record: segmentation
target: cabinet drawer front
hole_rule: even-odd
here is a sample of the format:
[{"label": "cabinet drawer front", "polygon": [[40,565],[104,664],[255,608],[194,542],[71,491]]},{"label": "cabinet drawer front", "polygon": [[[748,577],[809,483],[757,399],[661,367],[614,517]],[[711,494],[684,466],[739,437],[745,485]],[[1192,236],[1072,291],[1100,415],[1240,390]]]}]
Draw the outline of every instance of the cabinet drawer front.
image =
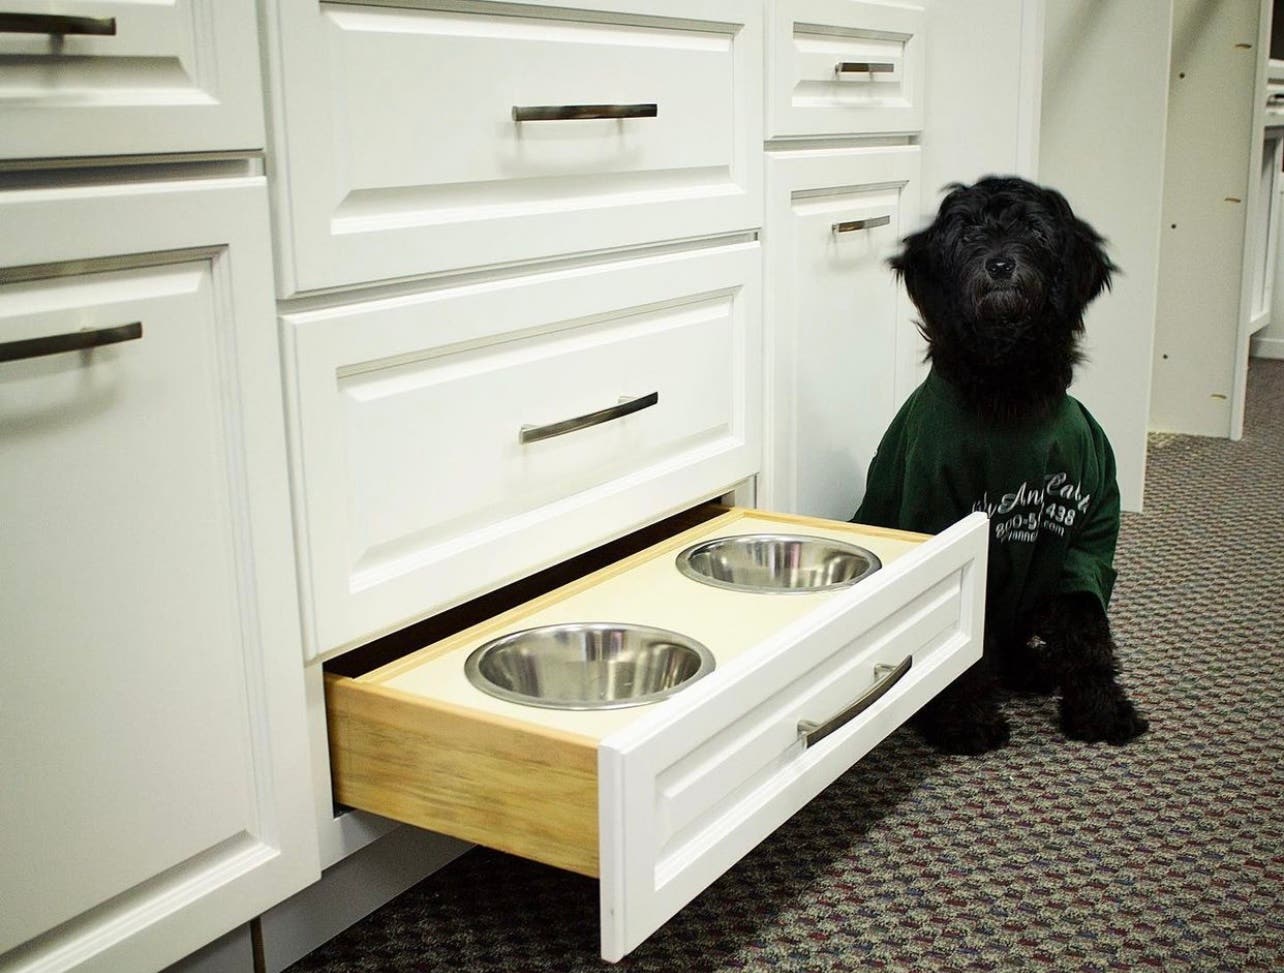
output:
[{"label": "cabinet drawer front", "polygon": [[[310,651],[316,655],[401,626],[675,509],[691,498],[714,495],[757,470],[756,378],[758,373],[757,244],[747,244],[703,254],[645,259],[622,265],[451,289],[338,310],[286,316],[284,323],[296,375],[296,442],[302,470],[306,583],[311,607]],[[558,435],[522,442],[524,426]],[[565,421],[587,416],[595,422],[563,432]],[[619,417],[611,416],[621,397],[634,400]]]},{"label": "cabinet drawer front", "polygon": [[849,519],[863,496],[865,476],[882,435],[901,401],[919,381],[923,356],[908,300],[885,262],[918,219],[920,150],[916,146],[769,153],[766,261],[772,286],[767,317],[774,362],[775,407],[769,432],[771,465],[763,485],[762,503],[777,509],[836,519]]},{"label": "cabinet drawer front", "polygon": [[[761,98],[737,82],[762,54],[758,23],[661,20],[655,16],[612,14],[583,10],[581,22],[530,5],[521,17],[481,2],[457,11],[327,3],[295,6],[284,25],[285,119],[278,143],[285,161],[292,259],[283,268],[284,288],[303,290],[742,229],[759,225]],[[704,4],[729,15],[742,13],[740,5]]]},{"label": "cabinet drawer front", "polygon": [[[979,658],[982,645],[987,521],[975,514],[830,603],[769,638],[714,679],[708,679],[675,696],[668,711],[647,716],[604,740],[599,749],[603,956],[616,960],[631,950]],[[886,692],[856,716],[842,723],[843,710],[879,683]],[[802,722],[824,725],[832,720],[837,728],[808,747]]]},{"label": "cabinet drawer front", "polygon": [[255,149],[264,145],[254,0],[176,0],[162,4],[104,0],[64,5],[73,18],[51,14],[56,5],[28,0],[5,2],[0,22],[0,160]]},{"label": "cabinet drawer front", "polygon": [[776,0],[772,5],[768,42],[768,137],[884,133],[910,133],[922,130],[923,116],[924,13],[922,8],[856,0]]}]

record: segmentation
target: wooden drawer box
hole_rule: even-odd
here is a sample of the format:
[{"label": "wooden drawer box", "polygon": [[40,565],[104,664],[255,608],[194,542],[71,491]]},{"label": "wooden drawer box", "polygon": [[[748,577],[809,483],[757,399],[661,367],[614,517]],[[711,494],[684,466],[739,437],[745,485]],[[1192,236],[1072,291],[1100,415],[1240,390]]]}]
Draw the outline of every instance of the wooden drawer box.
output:
[{"label": "wooden drawer box", "polygon": [[[631,950],[977,659],[981,649],[987,531],[986,517],[976,513],[935,538],[734,508],[722,515],[528,603],[363,675],[326,677],[334,796],[342,803],[599,878],[602,955],[613,962]],[[678,632],[704,643],[717,661],[714,671],[660,703],[626,709],[585,711],[548,710],[508,702],[480,692],[464,677],[464,661],[473,649],[494,637],[541,625],[587,621],[633,622]],[[673,563],[680,549],[707,538],[758,532],[805,533],[855,542],[879,555],[883,568],[846,589],[802,594],[759,594],[715,588],[684,577]],[[800,721],[824,724],[881,681],[886,691],[864,710],[810,746]],[[897,667],[891,676],[875,675],[882,666]]]},{"label": "wooden drawer box", "polygon": [[673,0],[633,5],[605,0],[572,10],[535,0],[525,5],[469,3],[438,11],[414,4],[278,4],[283,72],[277,143],[283,167],[276,189],[286,249],[279,274],[284,293],[754,228],[761,223],[761,93],[742,79],[753,77],[762,56],[760,12],[734,0]]},{"label": "wooden drawer box", "polygon": [[117,0],[56,4],[31,0],[7,0],[0,19],[0,159],[34,159],[260,149],[265,145],[254,0],[174,0],[164,3]]},{"label": "wooden drawer box", "polygon": [[[758,470],[760,450],[760,249],[755,242],[475,284],[461,284],[367,303],[284,315],[306,640],[310,657],[369,640],[711,496],[718,496]],[[577,417],[607,420],[543,439]]]},{"label": "wooden drawer box", "polygon": [[767,85],[767,138],[876,133],[901,134],[918,132],[923,128],[924,10],[916,6],[852,0],[772,0],[768,28]]}]

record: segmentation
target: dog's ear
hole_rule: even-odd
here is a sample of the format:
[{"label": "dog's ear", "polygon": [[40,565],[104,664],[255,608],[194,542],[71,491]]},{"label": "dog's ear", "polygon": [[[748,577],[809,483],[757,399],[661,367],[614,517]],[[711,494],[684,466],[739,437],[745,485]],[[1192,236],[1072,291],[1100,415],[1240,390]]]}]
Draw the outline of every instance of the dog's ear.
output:
[{"label": "dog's ear", "polygon": [[941,274],[940,262],[942,250],[953,244],[943,227],[942,216],[968,187],[959,182],[952,182],[942,188],[945,196],[940,205],[937,215],[929,225],[903,239],[900,251],[888,259],[887,264],[905,284],[908,293],[915,306],[922,310],[932,284]]},{"label": "dog's ear", "polygon": [[1088,223],[1070,215],[1070,225],[1066,237],[1066,245],[1063,257],[1071,290],[1080,308],[1085,307],[1104,290],[1110,288],[1113,276],[1119,269],[1105,252],[1105,240]]},{"label": "dog's ear", "polygon": [[888,259],[887,264],[899,278],[903,280],[911,300],[918,306],[923,289],[932,272],[931,261],[932,248],[929,239],[933,228],[929,227],[904,238],[900,250]]}]

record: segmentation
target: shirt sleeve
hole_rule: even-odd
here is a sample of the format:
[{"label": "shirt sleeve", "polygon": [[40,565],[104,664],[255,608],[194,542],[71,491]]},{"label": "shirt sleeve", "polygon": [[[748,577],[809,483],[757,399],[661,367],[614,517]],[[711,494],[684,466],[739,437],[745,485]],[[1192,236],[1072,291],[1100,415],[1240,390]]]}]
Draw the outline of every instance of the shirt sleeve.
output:
[{"label": "shirt sleeve", "polygon": [[905,456],[906,450],[903,432],[903,424],[898,417],[885,433],[871,462],[866,480],[864,496],[851,522],[889,528],[900,528],[901,510],[905,477]]},{"label": "shirt sleeve", "polygon": [[1116,576],[1113,562],[1120,525],[1120,499],[1114,455],[1108,440],[1095,422],[1090,421],[1093,437],[1091,453],[1085,465],[1096,465],[1095,490],[1091,496],[1069,547],[1057,589],[1062,593],[1087,592],[1097,596],[1104,610],[1108,607]]}]

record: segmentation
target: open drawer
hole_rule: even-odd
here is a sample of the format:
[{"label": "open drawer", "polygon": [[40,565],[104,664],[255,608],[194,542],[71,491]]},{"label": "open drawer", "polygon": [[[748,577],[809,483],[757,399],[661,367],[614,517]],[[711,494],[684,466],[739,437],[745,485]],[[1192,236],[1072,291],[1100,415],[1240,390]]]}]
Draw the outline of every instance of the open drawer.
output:
[{"label": "open drawer", "polygon": [[[988,525],[983,514],[972,515],[935,537],[733,507],[713,519],[363,675],[326,677],[334,798],[348,805],[600,879],[602,956],[611,962],[622,958],[981,656]],[[500,699],[476,689],[465,675],[465,661],[474,650],[500,636],[544,625],[606,621],[640,624],[683,634],[709,648],[716,668],[659,703],[619,709],[573,710],[539,708]],[[848,587],[812,592],[752,593],[711,586],[683,575],[675,563],[680,552],[711,538],[757,533],[800,534],[852,543],[876,555],[882,567]]]}]

